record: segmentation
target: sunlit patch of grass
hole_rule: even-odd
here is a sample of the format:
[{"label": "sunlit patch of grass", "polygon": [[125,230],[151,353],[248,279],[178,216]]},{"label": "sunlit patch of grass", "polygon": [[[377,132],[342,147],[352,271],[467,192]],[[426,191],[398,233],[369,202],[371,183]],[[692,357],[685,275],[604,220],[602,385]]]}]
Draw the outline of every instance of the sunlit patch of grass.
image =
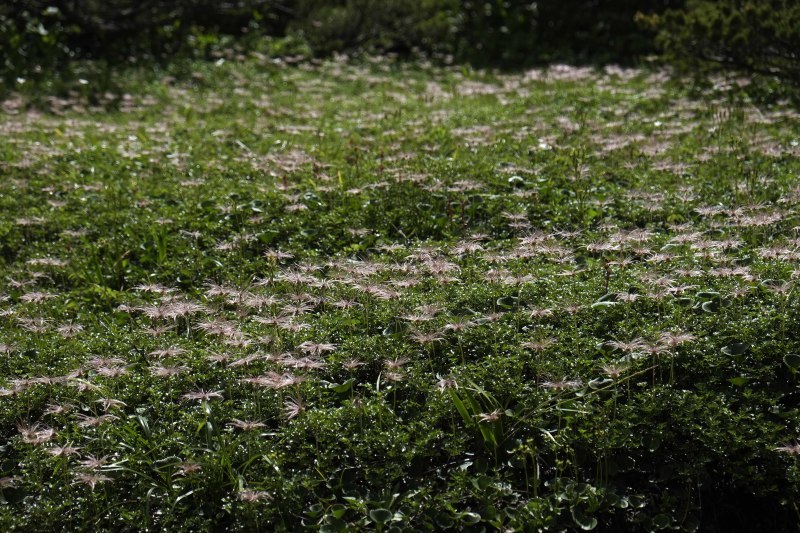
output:
[{"label": "sunlit patch of grass", "polygon": [[719,527],[748,523],[742,509],[761,509],[775,531],[792,522],[798,490],[797,329],[799,127],[791,108],[756,109],[744,99],[711,91],[693,99],[659,72],[561,67],[509,75],[378,62],[288,66],[253,62],[200,66],[192,81],[122,78],[128,93],[109,96],[106,108],[93,107],[79,95],[49,101],[47,110],[8,104],[0,124],[0,426],[6,444],[0,447],[0,523],[4,528],[265,529],[448,528],[637,529]]}]

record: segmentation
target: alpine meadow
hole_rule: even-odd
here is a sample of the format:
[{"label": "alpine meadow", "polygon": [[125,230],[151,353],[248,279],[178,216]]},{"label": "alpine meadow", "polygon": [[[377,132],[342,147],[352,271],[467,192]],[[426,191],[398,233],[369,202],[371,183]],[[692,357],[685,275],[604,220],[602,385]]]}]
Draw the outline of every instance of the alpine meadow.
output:
[{"label": "alpine meadow", "polygon": [[0,147],[0,528],[4,531],[654,531],[796,531],[800,518],[800,320],[797,285],[800,274],[800,116],[790,98],[765,103],[745,90],[750,78],[711,73],[699,85],[656,64],[633,67],[548,65],[509,71],[372,56],[301,61],[253,54],[190,62],[186,76],[130,70],[115,81],[122,90],[97,93],[94,79],[80,79],[68,92],[26,93],[22,77],[2,101]]}]

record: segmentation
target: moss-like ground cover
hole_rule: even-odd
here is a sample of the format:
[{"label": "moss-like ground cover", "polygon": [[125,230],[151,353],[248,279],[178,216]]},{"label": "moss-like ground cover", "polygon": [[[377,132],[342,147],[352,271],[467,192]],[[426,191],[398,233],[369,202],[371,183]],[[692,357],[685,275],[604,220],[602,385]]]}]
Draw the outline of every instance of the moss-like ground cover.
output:
[{"label": "moss-like ground cover", "polygon": [[789,106],[756,107],[738,92],[720,84],[694,92],[657,71],[560,67],[512,75],[375,62],[288,66],[263,60],[200,65],[191,80],[128,78],[129,93],[45,99],[29,108],[21,97],[4,101],[0,127],[0,530],[268,530],[439,529],[788,530],[800,522],[800,426],[798,278],[800,271],[800,124]]}]

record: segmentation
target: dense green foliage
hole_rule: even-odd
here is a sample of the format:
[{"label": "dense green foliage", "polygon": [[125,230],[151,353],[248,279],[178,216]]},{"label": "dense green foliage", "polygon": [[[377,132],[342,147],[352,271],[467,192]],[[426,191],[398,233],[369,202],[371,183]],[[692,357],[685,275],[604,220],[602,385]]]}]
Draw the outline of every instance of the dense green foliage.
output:
[{"label": "dense green foliage", "polygon": [[775,76],[797,83],[800,77],[800,4],[789,0],[645,0],[545,0],[537,2],[508,0],[243,0],[222,3],[210,0],[88,0],[11,0],[0,5],[0,70],[8,82],[21,78],[77,77],[75,60],[93,59],[92,69],[102,73],[106,66],[187,58],[219,59],[225,50],[289,56],[299,53],[326,57],[334,53],[373,52],[426,55],[444,60],[496,67],[521,67],[550,62],[629,63],[663,50],[663,58],[687,71],[702,72],[709,66],[729,68]]},{"label": "dense green foliage", "polygon": [[209,47],[226,36],[246,37],[250,33],[277,33],[286,25],[287,11],[278,9],[279,3],[269,0],[243,0],[235,2],[220,2],[212,0],[9,0],[0,4],[0,55],[2,72],[8,77],[49,77],[68,74],[73,62],[79,59],[90,59],[119,64],[155,59],[159,60],[173,58],[177,55],[205,55]]},{"label": "dense green foliage", "polygon": [[636,24],[635,14],[656,14],[679,3],[674,0],[649,0],[645,1],[613,0],[600,3],[592,0],[545,1],[535,2],[515,0],[428,0],[423,2],[408,0],[329,0],[322,2],[310,1],[300,2],[296,25],[309,40],[313,49],[319,52],[344,51],[361,48],[400,51],[407,51],[413,48],[429,53],[449,54],[458,60],[494,66],[521,66],[556,59],[562,61],[629,61],[642,55],[655,52],[653,41],[654,32]]},{"label": "dense green foliage", "polygon": [[800,354],[798,301],[800,201],[799,114],[782,105],[760,110],[734,93],[689,94],[662,72],[560,67],[511,75],[374,62],[290,66],[264,59],[198,64],[189,80],[115,80],[125,92],[48,98],[37,112],[19,96],[2,102],[0,162],[0,531],[175,530],[461,530],[790,531],[800,522]]},{"label": "dense green foliage", "polygon": [[2,71],[7,78],[67,75],[76,59],[89,58],[116,65],[145,60],[173,59],[177,56],[209,56],[234,36],[242,50],[263,50],[264,42],[258,36],[289,37],[305,42],[316,56],[337,52],[372,51],[407,53],[416,52],[497,66],[519,66],[553,59],[566,60],[627,61],[655,51],[652,40],[654,33],[635,24],[636,13],[655,14],[675,5],[677,0],[613,0],[599,4],[593,0],[550,0],[535,2],[512,0],[243,0],[223,3],[210,0],[89,0],[11,0],[0,5],[0,55],[3,59]]},{"label": "dense green foliage", "polygon": [[670,10],[662,17],[654,16],[648,20],[661,30],[658,40],[670,59],[689,71],[712,67],[732,68],[783,78],[800,85],[800,3],[794,0],[695,0],[688,2],[685,10]]},{"label": "dense green foliage", "polygon": [[434,52],[451,52],[456,29],[455,15],[459,3],[455,0],[430,0],[426,1],[406,0],[362,0],[328,1],[300,0],[297,6],[291,29],[301,33],[316,53],[321,54],[350,51],[360,48],[407,52],[414,48]]}]

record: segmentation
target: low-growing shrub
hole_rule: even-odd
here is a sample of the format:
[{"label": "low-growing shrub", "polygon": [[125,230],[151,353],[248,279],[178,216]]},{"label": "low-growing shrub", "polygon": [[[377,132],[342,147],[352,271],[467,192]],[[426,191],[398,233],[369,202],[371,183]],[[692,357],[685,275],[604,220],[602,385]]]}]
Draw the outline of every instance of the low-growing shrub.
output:
[{"label": "low-growing shrub", "polygon": [[800,85],[800,4],[791,0],[696,0],[688,3],[684,10],[668,10],[663,16],[643,17],[639,19],[659,30],[658,43],[663,49],[667,58],[684,70],[705,70],[709,68],[732,68],[781,78]]}]

